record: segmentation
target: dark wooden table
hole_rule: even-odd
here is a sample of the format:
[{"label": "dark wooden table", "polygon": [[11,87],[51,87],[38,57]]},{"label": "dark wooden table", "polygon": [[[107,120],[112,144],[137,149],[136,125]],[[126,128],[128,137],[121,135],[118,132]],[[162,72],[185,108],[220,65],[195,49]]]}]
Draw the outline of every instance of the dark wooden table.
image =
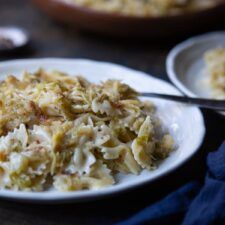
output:
[{"label": "dark wooden table", "polygon": [[[171,47],[184,38],[180,38],[180,40],[147,41],[131,40],[115,40],[78,32],[57,24],[53,22],[36,9],[32,5],[29,1],[21,0],[0,0],[0,25],[18,25],[28,30],[31,36],[31,41],[30,46],[22,51],[11,54],[0,55],[0,60],[5,60],[15,58],[54,57],[88,58],[92,59],[117,63],[143,71],[166,80],[168,80],[165,70],[165,59],[167,54]],[[206,123],[207,131],[206,138],[201,148],[195,156],[184,165],[174,172],[153,183],[111,198],[93,202],[76,204],[54,205],[36,205],[21,203],[17,203],[4,200],[0,200],[0,225],[72,225],[76,224],[80,225],[85,224],[112,224],[128,217],[139,210],[163,197],[180,186],[192,180],[196,179],[203,181],[204,175],[206,170],[205,159],[208,152],[214,150],[221,144],[225,137],[225,119],[211,111],[203,111]]]}]

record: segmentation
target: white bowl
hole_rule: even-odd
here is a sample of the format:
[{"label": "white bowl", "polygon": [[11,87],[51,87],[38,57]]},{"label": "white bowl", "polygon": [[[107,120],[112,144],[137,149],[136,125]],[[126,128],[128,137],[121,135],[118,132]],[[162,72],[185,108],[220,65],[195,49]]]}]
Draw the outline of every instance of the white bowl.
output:
[{"label": "white bowl", "polygon": [[[92,199],[100,198],[132,188],[150,182],[175,169],[181,165],[195,153],[200,146],[203,140],[205,132],[205,128],[202,114],[198,108],[163,100],[152,99],[156,104],[158,109],[157,113],[166,128],[170,131],[176,142],[177,148],[167,159],[162,162],[156,170],[152,171],[144,170],[139,176],[133,175],[117,174],[116,179],[117,183],[113,186],[99,190],[88,190],[69,192],[67,193],[54,191],[36,192],[18,192],[7,190],[0,190],[0,197],[23,201],[38,202],[47,203],[51,202],[58,203],[68,201],[88,201]],[[72,75],[76,75],[81,74],[92,82],[99,82],[108,79],[118,79],[130,85],[139,91],[148,92],[148,91],[173,94],[181,94],[173,86],[166,82],[155,78],[144,73],[110,63],[105,63],[88,60],[76,59],[32,59],[30,60],[19,60],[4,62],[0,62],[0,77],[2,78],[8,74],[14,74],[18,76],[25,70],[30,71],[34,71],[41,67],[47,70],[58,70],[66,72]]]},{"label": "white bowl", "polygon": [[[179,89],[188,96],[193,97],[212,98],[212,94],[213,90],[210,86],[209,75],[206,71],[203,57],[205,52],[208,50],[219,47],[225,47],[225,32],[221,31],[222,32],[215,32],[209,33],[195,37],[189,39],[179,44],[172,49],[168,55],[167,59],[166,64],[167,73],[170,79],[175,85]],[[220,114],[225,115],[225,112],[219,112]]]}]

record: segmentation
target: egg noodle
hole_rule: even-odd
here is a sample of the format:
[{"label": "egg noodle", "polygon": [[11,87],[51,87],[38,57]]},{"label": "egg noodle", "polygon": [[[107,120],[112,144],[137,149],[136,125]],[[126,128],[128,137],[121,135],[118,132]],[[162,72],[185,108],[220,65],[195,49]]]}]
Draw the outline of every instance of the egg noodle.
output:
[{"label": "egg noodle", "polygon": [[21,80],[9,75],[0,85],[0,189],[6,189],[32,191],[42,191],[52,188],[62,191],[69,191],[87,189],[97,189],[111,185],[115,183],[115,174],[119,172],[126,173],[138,174],[144,169],[156,169],[159,162],[168,156],[173,149],[173,140],[170,135],[162,131],[159,121],[155,115],[155,108],[152,103],[140,101],[138,97],[138,93],[127,85],[115,80],[108,80],[98,85],[90,83],[82,77],[69,76],[60,72],[47,72],[42,69],[34,73],[25,72]]}]

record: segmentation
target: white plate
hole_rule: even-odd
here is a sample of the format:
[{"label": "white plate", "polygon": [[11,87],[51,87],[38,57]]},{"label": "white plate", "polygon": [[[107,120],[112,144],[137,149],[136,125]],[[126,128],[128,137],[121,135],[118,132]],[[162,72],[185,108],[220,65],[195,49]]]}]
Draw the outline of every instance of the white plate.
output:
[{"label": "white plate", "polygon": [[[68,201],[87,201],[95,198],[99,198],[126,190],[151,181],[162,176],[175,169],[182,164],[196,152],[203,140],[205,132],[205,128],[202,114],[198,108],[184,105],[163,100],[157,100],[153,99],[158,109],[158,114],[166,128],[168,128],[173,136],[178,147],[169,157],[160,164],[159,168],[153,171],[143,171],[139,176],[119,174],[116,178],[117,183],[113,186],[103,189],[95,191],[91,190],[77,191],[67,193],[54,191],[38,192],[18,192],[7,190],[0,190],[0,197],[23,201],[40,202],[45,203],[54,202],[58,203]],[[66,72],[72,75],[76,75],[81,74],[92,82],[99,82],[110,78],[121,80],[139,91],[147,92],[148,91],[173,94],[181,94],[173,86],[166,82],[152,77],[144,73],[110,63],[103,63],[94,61],[78,59],[34,59],[30,60],[19,60],[4,62],[0,62],[0,77],[2,78],[7,74],[12,74],[19,75],[25,70],[30,71],[34,71],[41,67],[47,70],[58,70]]]},{"label": "white plate", "polygon": [[[209,80],[209,76],[206,72],[203,56],[206,51],[214,48],[221,47],[225,47],[225,32],[212,32],[189,39],[174,47],[170,52],[167,58],[166,66],[168,75],[170,79],[182,92],[191,97],[195,97],[212,98],[212,91]],[[219,112],[225,116],[225,113]]]}]

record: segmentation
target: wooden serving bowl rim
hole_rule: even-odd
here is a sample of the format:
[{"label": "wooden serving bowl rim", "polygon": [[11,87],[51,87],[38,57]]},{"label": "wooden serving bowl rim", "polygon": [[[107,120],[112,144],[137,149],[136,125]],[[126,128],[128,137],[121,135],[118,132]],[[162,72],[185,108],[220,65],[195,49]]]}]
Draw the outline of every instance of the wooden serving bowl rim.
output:
[{"label": "wooden serving bowl rim", "polygon": [[108,12],[106,12],[102,10],[97,10],[93,9],[73,3],[63,0],[33,0],[36,1],[48,1],[53,3],[57,3],[65,7],[72,9],[74,9],[74,11],[79,11],[85,14],[90,15],[96,16],[104,18],[108,18],[117,20],[138,21],[150,21],[154,22],[155,21],[173,19],[177,19],[185,17],[192,17],[197,16],[200,14],[208,13],[215,10],[219,9],[221,7],[225,7],[225,0],[217,0],[218,2],[212,6],[200,9],[198,9],[191,11],[187,11],[187,12],[168,15],[156,16],[135,16],[124,14]]}]

